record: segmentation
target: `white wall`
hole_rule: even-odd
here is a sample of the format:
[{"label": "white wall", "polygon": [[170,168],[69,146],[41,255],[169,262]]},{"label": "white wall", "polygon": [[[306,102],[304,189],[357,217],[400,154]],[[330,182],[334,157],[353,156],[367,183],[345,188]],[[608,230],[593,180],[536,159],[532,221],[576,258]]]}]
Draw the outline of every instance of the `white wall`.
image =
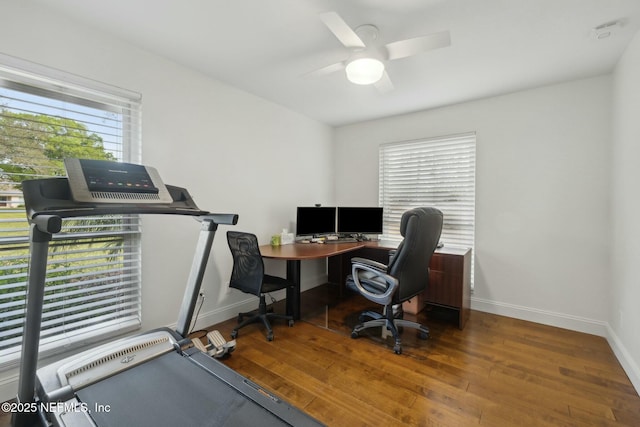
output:
[{"label": "white wall", "polygon": [[612,197],[612,273],[610,282],[611,304],[609,316],[610,332],[610,341],[636,389],[640,391],[640,335],[637,330],[640,323],[640,311],[637,306],[640,301],[640,277],[638,273],[638,261],[640,257],[640,222],[637,215],[640,210],[640,200],[638,196],[640,146],[640,34],[638,32],[619,62],[613,75],[613,143],[611,191]]},{"label": "white wall", "polygon": [[[607,76],[567,83],[449,107],[337,128],[331,150],[332,131],[326,126],[87,28],[51,11],[16,1],[3,3],[0,18],[0,52],[139,92],[143,94],[143,161],[158,168],[166,182],[188,187],[198,204],[209,210],[239,212],[241,220],[236,228],[256,232],[263,243],[282,227],[291,227],[297,204],[377,204],[377,146],[381,143],[471,131],[478,132],[477,173],[476,287],[473,299],[474,308],[609,336],[626,369],[631,367],[637,386],[640,340],[634,328],[640,321],[636,307],[640,290],[634,265],[640,254],[638,222],[634,215],[638,207],[633,185],[639,179],[636,163],[640,131],[637,118],[640,96],[640,41],[637,35],[613,76],[613,165],[610,169],[612,78]],[[147,217],[144,221],[144,252],[143,329],[174,323],[198,230],[190,218]],[[221,229],[203,288],[207,295],[202,326],[234,315],[246,298],[225,288],[230,270],[230,260]],[[15,373],[0,373],[0,401],[15,395]],[[305,263],[303,274],[310,286],[325,273],[322,265]],[[319,165],[310,173],[298,160],[312,156]],[[282,266],[271,262],[267,267],[281,273]],[[609,223],[613,224],[612,248],[609,244]],[[614,268],[608,264],[611,250]]]},{"label": "white wall", "polygon": [[[255,232],[261,243],[268,243],[270,235],[291,227],[297,204],[333,203],[331,129],[325,125],[199,74],[58,15],[55,11],[37,8],[27,2],[3,2],[0,17],[0,52],[141,93],[143,97],[143,162],[156,167],[166,183],[187,187],[201,208],[213,211],[238,213],[241,219],[234,229]],[[143,330],[175,323],[199,229],[198,223],[191,218],[169,217],[145,217],[143,223]],[[217,234],[203,289],[207,297],[198,326],[204,326],[235,316],[240,309],[254,309],[258,300],[235,290],[228,291],[231,260],[225,237],[227,227],[222,227]],[[321,282],[326,275],[324,263],[304,262],[302,276],[306,287]],[[15,371],[0,372],[0,402],[15,395]],[[266,265],[270,272],[284,274],[284,264],[274,262]],[[311,172],[299,160],[313,158],[318,167]]]},{"label": "white wall", "polygon": [[475,290],[472,300],[472,308],[603,335],[606,331],[608,290],[611,284],[609,262],[609,183],[611,78],[605,76],[545,87],[448,107],[337,128],[335,132],[336,203],[377,204],[378,172],[377,146],[382,143],[407,140],[473,131],[477,132],[477,157]]}]

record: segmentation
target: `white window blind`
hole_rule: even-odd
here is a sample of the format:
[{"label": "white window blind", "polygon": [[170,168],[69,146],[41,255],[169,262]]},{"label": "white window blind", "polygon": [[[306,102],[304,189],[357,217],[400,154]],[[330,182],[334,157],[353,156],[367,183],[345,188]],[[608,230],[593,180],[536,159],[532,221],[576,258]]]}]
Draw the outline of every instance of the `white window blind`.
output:
[{"label": "white window blind", "polygon": [[[22,199],[21,184],[23,180],[65,175],[63,161],[65,157],[89,158],[133,162],[140,162],[140,96],[127,91],[0,55],[0,367],[17,363],[22,337],[29,256],[29,228]],[[49,354],[65,350],[137,328],[141,325],[140,300],[140,225],[138,216],[113,215],[109,216],[64,219],[62,232],[55,235],[50,245],[45,292],[41,336],[41,353]]]},{"label": "white window blind", "polygon": [[379,203],[384,209],[384,226],[383,239],[402,240],[399,230],[400,218],[404,212],[414,207],[429,206],[439,208],[444,215],[441,239],[445,245],[474,248],[475,198],[475,132],[427,139],[387,144],[381,145],[379,151]]}]

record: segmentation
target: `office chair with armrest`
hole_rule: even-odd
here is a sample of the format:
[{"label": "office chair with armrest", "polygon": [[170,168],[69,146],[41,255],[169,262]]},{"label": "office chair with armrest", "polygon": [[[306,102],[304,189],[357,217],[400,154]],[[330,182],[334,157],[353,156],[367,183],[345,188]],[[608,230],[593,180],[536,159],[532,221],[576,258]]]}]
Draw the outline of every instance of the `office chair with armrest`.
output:
[{"label": "office chair with armrest", "polygon": [[[292,316],[276,314],[267,309],[265,294],[290,287],[295,285],[283,278],[264,274],[264,263],[259,248],[257,239],[255,235],[248,233],[232,231],[227,231],[227,241],[233,257],[233,267],[230,282],[230,287],[258,296],[260,300],[258,309],[247,313],[238,313],[238,324],[231,334],[233,340],[237,337],[239,329],[251,323],[262,322],[267,330],[267,341],[273,341],[273,331],[270,324],[269,319],[282,319],[287,320],[289,326],[293,326],[294,321]],[[243,321],[244,317],[251,317]]]},{"label": "office chair with armrest", "polygon": [[[360,314],[361,323],[353,328],[351,336],[356,339],[362,330],[373,327],[385,327],[390,330],[395,340],[394,352],[398,354],[402,353],[401,342],[398,328],[405,327],[419,330],[421,338],[427,338],[429,332],[428,328],[418,323],[402,319],[401,304],[426,290],[429,282],[429,264],[440,238],[443,220],[442,212],[435,208],[424,207],[412,209],[404,213],[401,219],[400,232],[404,238],[387,265],[370,260],[359,258],[352,258],[352,273],[347,279],[347,288],[358,292],[371,301],[384,306],[383,314],[370,311]],[[374,320],[364,321],[367,317]]]}]

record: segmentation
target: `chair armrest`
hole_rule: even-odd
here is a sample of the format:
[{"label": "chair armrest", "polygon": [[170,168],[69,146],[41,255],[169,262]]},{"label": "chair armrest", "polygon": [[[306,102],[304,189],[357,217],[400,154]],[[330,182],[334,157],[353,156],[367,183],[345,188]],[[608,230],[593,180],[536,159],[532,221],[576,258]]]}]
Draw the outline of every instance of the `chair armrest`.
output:
[{"label": "chair armrest", "polygon": [[351,259],[352,265],[354,264],[365,265],[372,268],[376,269],[377,271],[384,272],[386,273],[387,269],[387,265],[385,265],[385,264],[368,259],[356,257],[355,257]]},{"label": "chair armrest", "polygon": [[[394,294],[397,288],[399,283],[397,279],[387,274],[368,262],[364,263],[356,262],[354,258],[352,261],[352,280],[359,293],[369,300],[378,304],[387,305],[391,303]],[[376,286],[368,286],[368,290],[362,282],[375,283]],[[378,287],[382,288],[386,286],[386,290],[380,289],[380,292],[373,291]],[[383,264],[375,263],[384,266],[386,268]]]}]

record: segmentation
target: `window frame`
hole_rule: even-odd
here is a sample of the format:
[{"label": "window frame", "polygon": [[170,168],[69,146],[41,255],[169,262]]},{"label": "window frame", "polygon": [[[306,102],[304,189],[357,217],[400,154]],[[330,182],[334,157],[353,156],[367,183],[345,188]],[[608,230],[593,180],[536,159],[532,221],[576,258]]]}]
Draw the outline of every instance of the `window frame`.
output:
[{"label": "window frame", "polygon": [[[56,271],[54,257],[59,256],[71,257],[67,263],[87,262],[87,269],[109,268],[110,263],[117,272],[105,272],[104,276],[116,274],[118,278],[125,277],[127,268],[133,269],[131,282],[110,293],[124,301],[131,298],[118,309],[129,306],[132,314],[117,318],[104,317],[105,321],[82,324],[83,320],[79,320],[79,325],[85,327],[75,330],[65,321],[61,333],[48,334],[43,330],[40,347],[40,356],[45,357],[139,329],[142,323],[141,290],[142,275],[141,230],[139,215],[64,219],[62,232],[53,236],[47,272],[48,281],[54,273],[65,274],[64,267]],[[117,161],[136,163],[141,162],[141,95],[137,93],[9,56],[0,54],[0,86],[15,91],[42,96],[72,105],[80,105],[114,113],[120,117],[118,138],[121,145],[114,144],[104,152],[112,150]],[[98,298],[94,298],[92,303],[88,303],[92,292],[106,296],[110,285],[102,284],[100,290],[92,290],[89,285],[84,289],[71,289],[65,285],[58,285],[62,290],[62,297],[82,301],[82,311],[94,308],[91,317],[79,312],[80,304],[57,303],[57,307],[65,305],[65,315],[76,319],[91,318],[109,311],[109,306],[102,308]],[[0,250],[11,244],[23,248],[29,245],[28,227],[21,192],[18,196],[2,203],[22,206],[13,212],[21,212],[24,218],[19,225],[23,234],[11,236],[0,235]],[[21,340],[17,343],[13,337],[11,347],[0,346],[0,370],[18,366],[20,357]],[[117,251],[106,254],[104,249],[89,249],[78,252],[79,242],[91,242],[99,248],[105,248],[97,241],[110,238],[116,241]],[[66,253],[55,249],[65,241],[76,249],[66,249]],[[26,290],[27,277],[19,272],[21,283]],[[4,307],[7,300],[0,298],[0,309]],[[78,280],[83,286],[82,277],[74,277],[67,280]],[[17,304],[12,303],[12,312],[16,311]],[[84,296],[77,298],[72,295],[81,295],[84,291]],[[12,290],[9,283],[4,289]],[[18,315],[14,313],[13,324]],[[110,257],[113,261],[102,261]],[[4,338],[0,334],[0,345]],[[5,276],[1,267],[0,275]]]},{"label": "window frame", "polygon": [[384,208],[383,229],[382,239],[400,242],[402,238],[399,231],[401,215],[407,210],[415,207],[430,206],[440,209],[444,215],[443,229],[441,239],[445,246],[471,248],[473,253],[475,242],[475,201],[476,145],[477,137],[475,132],[464,133],[381,144],[379,148],[379,205]]}]

